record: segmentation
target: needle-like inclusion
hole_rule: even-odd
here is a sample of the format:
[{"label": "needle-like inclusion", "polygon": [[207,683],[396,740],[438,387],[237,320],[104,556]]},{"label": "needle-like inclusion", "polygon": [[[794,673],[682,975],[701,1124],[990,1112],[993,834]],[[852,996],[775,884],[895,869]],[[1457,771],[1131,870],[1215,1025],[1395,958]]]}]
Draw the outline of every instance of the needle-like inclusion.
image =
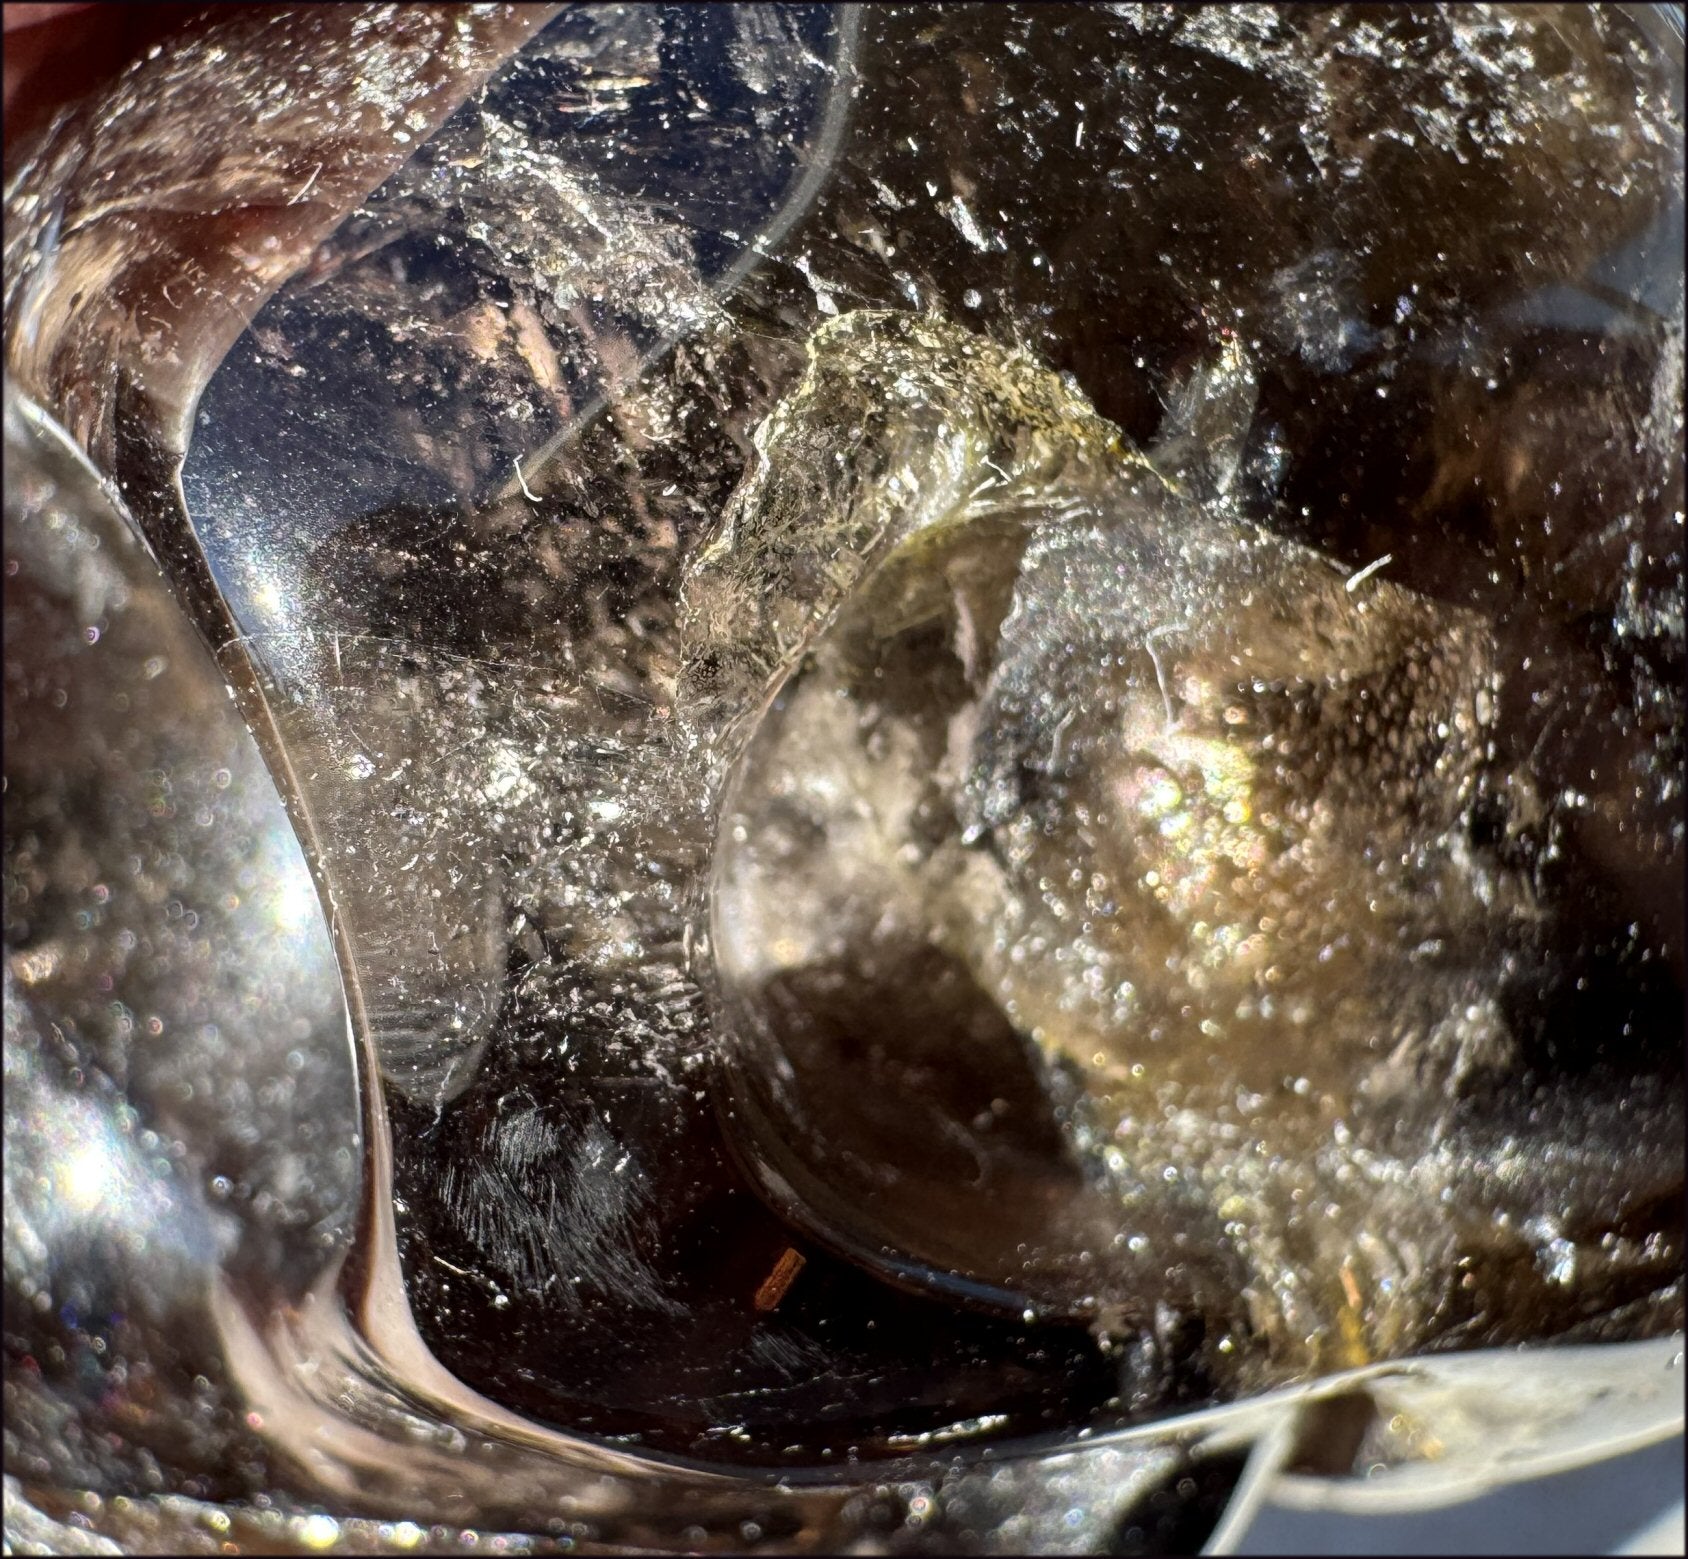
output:
[{"label": "needle-like inclusion", "polygon": [[1157,452],[1139,452],[1066,381],[1025,356],[933,319],[859,312],[817,332],[804,381],[758,434],[759,465],[687,581],[684,699],[697,731],[725,729],[733,769],[720,824],[712,913],[732,1115],[765,1188],[825,1236],[912,1281],[955,1285],[985,1301],[1095,1317],[1116,1338],[1199,1313],[1220,1367],[1292,1374],[1420,1344],[1469,1252],[1446,1195],[1457,1155],[1436,1156],[1450,1107],[1479,1079],[1505,1075],[1511,1046],[1497,994],[1533,918],[1526,886],[1472,840],[1498,686],[1490,638],[1480,619],[1266,533],[1239,518],[1221,494],[1251,409],[1235,358],[1198,378]]}]

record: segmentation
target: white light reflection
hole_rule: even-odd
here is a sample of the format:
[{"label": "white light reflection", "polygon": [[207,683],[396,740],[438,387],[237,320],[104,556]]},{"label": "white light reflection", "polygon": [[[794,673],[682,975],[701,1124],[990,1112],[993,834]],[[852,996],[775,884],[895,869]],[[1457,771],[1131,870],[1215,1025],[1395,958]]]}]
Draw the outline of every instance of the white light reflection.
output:
[{"label": "white light reflection", "polygon": [[252,593],[252,601],[262,619],[262,626],[274,632],[288,625],[290,615],[286,596],[278,581],[266,571],[253,569],[255,577]]},{"label": "white light reflection", "polygon": [[306,932],[316,923],[321,913],[317,896],[311,880],[301,863],[292,862],[293,869],[278,871],[273,878],[274,888],[270,895],[270,917],[277,932],[288,937],[296,937]]},{"label": "white light reflection", "polygon": [[193,1236],[196,1219],[182,1219],[175,1189],[163,1179],[108,1110],[86,1096],[61,1094],[44,1097],[31,1113],[35,1147],[50,1170],[44,1179],[56,1193],[34,1215],[50,1245],[79,1230],[102,1228],[118,1231],[131,1248],[145,1248],[161,1237],[168,1247],[193,1246],[193,1255],[210,1255]]},{"label": "white light reflection", "polygon": [[93,1139],[79,1144],[57,1162],[54,1178],[59,1199],[72,1212],[83,1217],[120,1198],[121,1186],[109,1143]]},{"label": "white light reflection", "polygon": [[[178,1176],[163,1140],[140,1128],[134,1111],[112,1096],[66,1089],[50,1080],[38,1049],[38,1031],[30,1001],[6,979],[5,1116],[5,1231],[9,1262],[15,1254],[64,1252],[83,1239],[109,1237],[126,1252],[174,1259],[193,1271],[221,1258],[238,1232],[233,1220],[205,1207],[196,1186]],[[148,1268],[160,1277],[165,1268]]]}]

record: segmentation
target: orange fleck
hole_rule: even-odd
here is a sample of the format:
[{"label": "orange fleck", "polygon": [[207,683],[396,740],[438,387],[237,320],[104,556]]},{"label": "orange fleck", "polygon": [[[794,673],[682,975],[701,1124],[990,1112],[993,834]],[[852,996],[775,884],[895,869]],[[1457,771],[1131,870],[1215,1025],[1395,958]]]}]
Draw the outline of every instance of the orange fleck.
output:
[{"label": "orange fleck", "polygon": [[787,1248],[778,1259],[769,1275],[758,1288],[754,1297],[754,1305],[757,1312],[768,1313],[775,1309],[788,1291],[805,1264],[806,1258],[794,1248]]}]

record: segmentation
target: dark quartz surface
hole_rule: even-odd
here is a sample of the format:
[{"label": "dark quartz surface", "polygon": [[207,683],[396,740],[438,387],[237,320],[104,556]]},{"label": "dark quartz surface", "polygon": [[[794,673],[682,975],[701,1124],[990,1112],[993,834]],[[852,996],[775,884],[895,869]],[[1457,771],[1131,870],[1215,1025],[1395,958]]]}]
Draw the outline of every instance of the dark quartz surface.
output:
[{"label": "dark quartz surface", "polygon": [[[1201,1542],[1238,1473],[1233,1443],[1193,1470],[1176,1435],[1058,1489],[1048,1447],[1404,1352],[1651,1338],[1680,1329],[1683,949],[1682,56],[1668,12],[1637,7],[587,6],[551,13],[280,9],[209,20],[47,136],[8,183],[7,853],[7,1468],[62,1522],[44,1488],[271,1509],[267,1536],[403,1546],[359,1517],[550,1544],[900,1546]],[[1298,929],[1277,939],[1310,1015],[1288,1025],[1185,973],[1264,904],[1211,874],[1256,847],[1328,864],[1272,878]],[[1238,834],[1237,730],[1363,732],[1323,766],[1249,757],[1290,823]],[[902,848],[939,861],[993,853],[1014,903],[896,876]],[[899,775],[943,773],[962,718],[985,720],[976,773],[900,812]],[[1179,771],[1202,849],[1150,840],[1159,777]],[[1123,912],[1148,865],[1183,908],[1149,934]],[[1020,1468],[989,1498],[943,1458],[989,1452]],[[111,487],[102,495],[29,408],[66,429]],[[189,615],[178,616],[124,522],[143,535]],[[1017,913],[1041,940],[991,943]]]}]

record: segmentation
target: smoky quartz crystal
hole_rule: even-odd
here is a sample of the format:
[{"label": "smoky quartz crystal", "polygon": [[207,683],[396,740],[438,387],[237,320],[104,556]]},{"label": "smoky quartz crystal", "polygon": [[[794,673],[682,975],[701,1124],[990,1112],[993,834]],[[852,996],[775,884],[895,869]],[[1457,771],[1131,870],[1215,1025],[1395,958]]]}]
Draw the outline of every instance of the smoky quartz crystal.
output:
[{"label": "smoky quartz crystal", "polygon": [[1015,1552],[1237,1551],[1268,1507],[1396,1519],[1680,1434],[1683,1306],[1683,56],[1679,7],[591,4],[213,8],[41,131],[6,185],[6,1527],[14,1551]]}]

